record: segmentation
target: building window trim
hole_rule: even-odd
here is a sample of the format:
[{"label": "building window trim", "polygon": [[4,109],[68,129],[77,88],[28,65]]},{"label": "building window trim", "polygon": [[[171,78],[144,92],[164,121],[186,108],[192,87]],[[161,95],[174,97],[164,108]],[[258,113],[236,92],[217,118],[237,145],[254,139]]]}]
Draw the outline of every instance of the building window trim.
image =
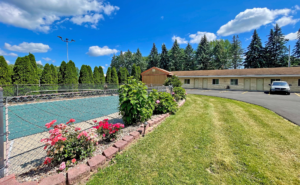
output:
[{"label": "building window trim", "polygon": [[190,79],[184,79],[184,84],[189,85],[190,83]]},{"label": "building window trim", "polygon": [[298,79],[298,85],[300,88],[300,79]]},{"label": "building window trim", "polygon": [[[231,79],[230,81],[230,85],[234,86],[238,86],[238,79]],[[236,83],[237,84],[233,84],[234,81],[235,83],[235,81],[232,80],[236,80]]]},{"label": "building window trim", "polygon": [[281,81],[281,79],[270,79],[271,84],[275,81]]},{"label": "building window trim", "polygon": [[[219,85],[219,79],[212,79],[212,85]],[[216,84],[216,82],[217,82],[217,83]]]}]

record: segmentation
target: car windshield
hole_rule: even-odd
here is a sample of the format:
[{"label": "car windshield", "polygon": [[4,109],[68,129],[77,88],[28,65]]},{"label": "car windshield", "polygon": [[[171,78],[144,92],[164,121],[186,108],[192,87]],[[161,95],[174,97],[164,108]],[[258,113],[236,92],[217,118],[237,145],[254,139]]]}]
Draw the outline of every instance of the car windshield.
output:
[{"label": "car windshield", "polygon": [[273,86],[287,86],[287,83],[285,82],[273,82]]}]

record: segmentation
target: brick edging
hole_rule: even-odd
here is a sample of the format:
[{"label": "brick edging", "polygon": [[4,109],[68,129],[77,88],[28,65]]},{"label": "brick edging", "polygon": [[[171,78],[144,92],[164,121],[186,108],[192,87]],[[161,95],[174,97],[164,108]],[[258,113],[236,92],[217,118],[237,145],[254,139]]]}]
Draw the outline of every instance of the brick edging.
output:
[{"label": "brick edging", "polygon": [[[146,127],[146,132],[144,133],[144,127],[140,127],[135,131],[131,132],[128,136],[124,136],[121,140],[117,141],[110,147],[103,151],[102,155],[97,155],[92,157],[88,160],[86,164],[80,164],[66,172],[66,175],[62,174],[62,173],[49,176],[38,181],[34,181],[22,183],[17,182],[14,174],[5,177],[0,179],[0,185],[5,185],[9,182],[18,185],[18,184],[23,185],[21,184],[32,185],[67,185],[83,183],[89,179],[92,174],[97,172],[99,168],[103,168],[107,166],[114,156],[126,148],[134,141],[138,141],[141,138],[140,135],[147,134],[152,131],[154,127],[162,123],[166,118],[170,116],[170,112],[159,116],[151,120],[147,120],[148,124]],[[177,105],[180,107],[185,103],[185,99]]]}]

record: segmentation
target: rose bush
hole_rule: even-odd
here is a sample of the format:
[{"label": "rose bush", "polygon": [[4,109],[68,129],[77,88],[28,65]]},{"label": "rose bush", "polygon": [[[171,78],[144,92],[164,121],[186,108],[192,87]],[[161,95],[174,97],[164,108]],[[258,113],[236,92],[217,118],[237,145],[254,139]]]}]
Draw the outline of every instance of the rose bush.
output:
[{"label": "rose bush", "polygon": [[109,119],[104,119],[104,121],[100,121],[98,125],[93,128],[97,129],[98,136],[102,136],[103,140],[109,141],[113,141],[111,140],[116,139],[117,134],[123,127],[124,129],[124,125],[119,123],[113,124],[109,123],[108,120]]},{"label": "rose bush", "polygon": [[45,159],[44,164],[48,165],[51,164],[55,165],[61,163],[59,169],[59,170],[63,170],[69,165],[76,162],[76,158],[81,160],[90,156],[95,149],[95,146],[98,142],[99,138],[96,132],[97,130],[94,128],[90,129],[87,131],[80,131],[81,129],[73,125],[75,121],[73,118],[65,124],[62,123],[55,126],[56,120],[50,122],[45,125],[48,128],[53,128],[49,132],[50,136],[41,140],[45,145],[44,149],[47,153],[47,157]]},{"label": "rose bush", "polygon": [[159,92],[157,97],[156,97],[155,106],[154,113],[157,114],[162,114],[170,112],[172,113],[176,113],[177,109],[178,111],[178,106],[175,99],[174,99],[170,93],[164,92]]}]

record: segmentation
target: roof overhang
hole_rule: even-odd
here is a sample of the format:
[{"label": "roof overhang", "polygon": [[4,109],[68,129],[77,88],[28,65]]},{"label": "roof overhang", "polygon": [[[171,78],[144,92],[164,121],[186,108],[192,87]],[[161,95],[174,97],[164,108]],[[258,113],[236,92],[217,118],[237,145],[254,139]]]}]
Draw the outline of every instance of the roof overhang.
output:
[{"label": "roof overhang", "polygon": [[245,77],[243,78],[252,77],[300,77],[300,73],[299,75],[233,75],[217,76],[178,76],[176,75],[177,77],[182,78],[223,78],[238,77],[236,78],[241,77]]}]

